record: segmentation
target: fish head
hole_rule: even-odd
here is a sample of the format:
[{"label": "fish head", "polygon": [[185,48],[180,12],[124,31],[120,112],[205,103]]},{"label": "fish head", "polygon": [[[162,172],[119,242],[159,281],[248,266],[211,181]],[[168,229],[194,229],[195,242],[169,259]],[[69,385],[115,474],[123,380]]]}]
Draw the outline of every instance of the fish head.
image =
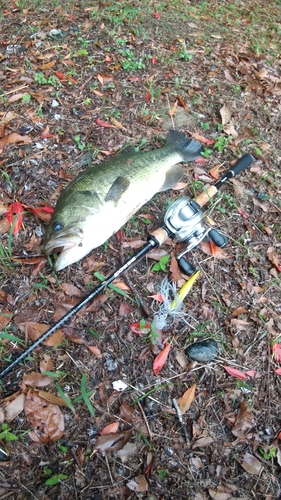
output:
[{"label": "fish head", "polygon": [[47,255],[55,253],[60,253],[54,264],[54,269],[58,271],[79,260],[87,254],[92,248],[90,244],[89,239],[91,232],[88,227],[90,214],[88,207],[86,209],[81,205],[61,203],[59,199],[45,234],[44,244],[44,248]]}]

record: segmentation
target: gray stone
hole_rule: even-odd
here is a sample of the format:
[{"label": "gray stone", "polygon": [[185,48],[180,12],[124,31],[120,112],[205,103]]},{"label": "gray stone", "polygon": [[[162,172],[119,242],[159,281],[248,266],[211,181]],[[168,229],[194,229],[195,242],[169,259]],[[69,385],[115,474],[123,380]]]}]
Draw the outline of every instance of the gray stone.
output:
[{"label": "gray stone", "polygon": [[218,345],[216,341],[212,339],[205,340],[199,341],[188,346],[186,350],[186,354],[192,359],[201,362],[206,362],[211,361],[217,357],[218,351]]}]

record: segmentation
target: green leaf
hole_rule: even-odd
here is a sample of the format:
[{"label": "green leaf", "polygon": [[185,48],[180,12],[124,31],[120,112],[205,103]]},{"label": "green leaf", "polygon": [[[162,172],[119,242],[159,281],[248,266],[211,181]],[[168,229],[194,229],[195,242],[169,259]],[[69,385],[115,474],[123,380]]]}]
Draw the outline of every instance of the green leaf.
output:
[{"label": "green leaf", "polygon": [[68,397],[65,395],[59,384],[56,384],[56,388],[60,396],[67,405],[70,410],[75,414],[75,409]]},{"label": "green leaf", "polygon": [[88,394],[86,388],[86,381],[87,375],[85,374],[84,373],[81,382],[81,390],[83,399],[90,413],[94,418],[95,416],[95,411],[88,397]]}]

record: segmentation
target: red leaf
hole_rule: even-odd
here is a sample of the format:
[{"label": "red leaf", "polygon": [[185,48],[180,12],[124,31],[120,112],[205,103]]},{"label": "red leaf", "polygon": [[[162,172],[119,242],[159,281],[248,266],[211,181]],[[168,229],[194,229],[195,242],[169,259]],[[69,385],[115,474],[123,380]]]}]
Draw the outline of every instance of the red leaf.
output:
[{"label": "red leaf", "polygon": [[[13,231],[13,235],[17,234],[19,231],[23,222],[24,216],[24,208],[22,204],[18,202],[15,202],[11,204],[9,209],[6,214],[6,218],[11,225],[15,220]],[[16,217],[13,217],[15,213]]]},{"label": "red leaf", "polygon": [[163,298],[162,294],[158,293],[150,296],[148,297],[150,297],[154,299],[154,300],[159,302],[162,303],[164,302],[164,298]]},{"label": "red leaf", "polygon": [[271,347],[273,357],[276,362],[280,362],[281,360],[281,347],[279,343],[274,343]]},{"label": "red leaf", "polygon": [[160,19],[161,16],[160,15],[158,12],[154,12],[153,15],[156,19]]},{"label": "red leaf", "polygon": [[281,375],[281,368],[277,368],[279,369],[275,369],[274,372],[279,375]]},{"label": "red leaf", "polygon": [[241,371],[234,368],[228,366],[224,366],[224,369],[232,376],[236,378],[238,378],[242,380],[247,380],[247,376]]},{"label": "red leaf", "polygon": [[56,71],[55,73],[59,79],[64,80],[66,79],[66,74],[65,76],[62,72]]},{"label": "red leaf", "polygon": [[145,99],[146,102],[150,101],[151,95],[152,94],[148,91],[146,94]]},{"label": "red leaf", "polygon": [[218,248],[212,240],[210,240],[210,247],[212,255],[215,256],[217,255],[217,248]]},{"label": "red leaf", "polygon": [[149,323],[147,323],[143,325],[139,322],[138,323],[130,324],[130,328],[132,332],[142,335],[143,334],[147,334],[150,332],[150,328],[151,328]]},{"label": "red leaf", "polygon": [[157,60],[155,56],[153,56],[152,59],[152,64],[156,64],[157,62]]},{"label": "red leaf", "polygon": [[167,344],[163,351],[158,354],[153,363],[153,370],[155,375],[159,375],[158,374],[163,367],[167,360],[168,356],[171,346],[171,344]]},{"label": "red leaf", "polygon": [[107,122],[101,120],[97,118],[95,121],[97,125],[98,125],[105,128],[115,128],[115,126]]},{"label": "red leaf", "polygon": [[249,216],[248,215],[243,209],[239,208],[237,210],[240,215],[245,219],[248,219]]},{"label": "red leaf", "polygon": [[117,231],[116,234],[117,240],[120,242],[124,242],[126,238],[126,235],[124,230],[122,229],[121,229]]}]

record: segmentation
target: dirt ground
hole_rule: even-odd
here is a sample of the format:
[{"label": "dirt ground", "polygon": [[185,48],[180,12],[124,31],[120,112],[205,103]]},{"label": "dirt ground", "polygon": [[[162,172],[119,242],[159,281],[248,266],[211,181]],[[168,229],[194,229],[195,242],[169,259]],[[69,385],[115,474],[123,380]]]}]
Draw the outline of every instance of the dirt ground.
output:
[{"label": "dirt ground", "polygon": [[[213,225],[228,237],[228,246],[222,250],[206,243],[188,253],[188,259],[201,273],[183,303],[182,314],[158,334],[153,329],[153,315],[162,305],[155,299],[166,276],[180,289],[188,278],[179,271],[174,257],[179,248],[172,240],[138,263],[88,305],[0,382],[0,500],[51,499],[112,499],[271,500],[281,498],[281,424],[280,420],[281,330],[281,221],[280,131],[281,127],[281,1],[156,1],[38,2],[5,2],[1,9],[0,70],[0,366],[2,370],[34,340],[100,283],[101,275],[108,276],[139,249],[152,231],[163,224],[165,212],[172,202],[185,194],[193,198],[210,184],[214,184],[243,154],[250,153],[255,159],[249,168],[224,186],[205,208],[205,225]],[[186,164],[184,182],[173,190],[157,194],[113,237],[80,261],[55,274],[43,250],[43,236],[56,200],[69,181],[88,166],[99,164],[122,150],[141,152],[162,147],[170,128],[176,128],[201,141],[205,150],[203,162]],[[204,363],[190,359],[185,349],[195,341],[214,339],[220,348],[217,358]],[[162,354],[171,345],[166,362]]]}]

